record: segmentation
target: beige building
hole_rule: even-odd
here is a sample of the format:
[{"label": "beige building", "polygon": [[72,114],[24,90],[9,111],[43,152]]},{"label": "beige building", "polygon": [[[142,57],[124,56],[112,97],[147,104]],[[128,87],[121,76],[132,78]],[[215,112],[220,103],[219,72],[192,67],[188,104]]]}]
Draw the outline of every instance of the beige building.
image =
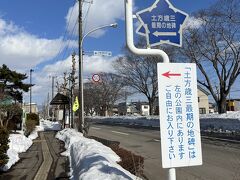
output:
[{"label": "beige building", "polygon": [[142,102],[138,101],[140,102],[127,102],[119,103],[118,106],[118,115],[139,115],[146,116],[150,115],[150,108],[147,102]]},{"label": "beige building", "polygon": [[[24,103],[22,107],[23,109],[26,113],[30,113],[30,103]],[[31,111],[32,113],[36,113],[37,115],[38,111],[37,104],[35,103],[31,103]]]},{"label": "beige building", "polygon": [[209,93],[205,90],[199,86],[198,87],[198,100],[199,110],[199,114],[209,114],[209,101],[208,99]]},{"label": "beige building", "polygon": [[240,111],[240,99],[228,99],[227,102],[227,111]]}]

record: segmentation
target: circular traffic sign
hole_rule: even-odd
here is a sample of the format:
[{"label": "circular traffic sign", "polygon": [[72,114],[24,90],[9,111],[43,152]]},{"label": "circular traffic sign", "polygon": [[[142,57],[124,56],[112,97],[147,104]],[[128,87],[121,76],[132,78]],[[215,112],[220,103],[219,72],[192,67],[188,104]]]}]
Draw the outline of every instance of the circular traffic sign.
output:
[{"label": "circular traffic sign", "polygon": [[94,82],[99,82],[101,78],[100,79],[100,75],[97,74],[93,74],[92,79]]}]

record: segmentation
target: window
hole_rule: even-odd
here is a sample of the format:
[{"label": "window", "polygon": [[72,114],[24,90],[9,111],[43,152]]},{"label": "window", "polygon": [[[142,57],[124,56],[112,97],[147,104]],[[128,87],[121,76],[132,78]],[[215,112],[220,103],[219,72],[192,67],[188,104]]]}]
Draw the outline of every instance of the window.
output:
[{"label": "window", "polygon": [[144,105],[143,107],[144,109],[148,109],[148,106]]},{"label": "window", "polygon": [[198,102],[200,102],[200,97],[198,97]]},{"label": "window", "polygon": [[199,108],[199,114],[206,114],[206,108]]}]

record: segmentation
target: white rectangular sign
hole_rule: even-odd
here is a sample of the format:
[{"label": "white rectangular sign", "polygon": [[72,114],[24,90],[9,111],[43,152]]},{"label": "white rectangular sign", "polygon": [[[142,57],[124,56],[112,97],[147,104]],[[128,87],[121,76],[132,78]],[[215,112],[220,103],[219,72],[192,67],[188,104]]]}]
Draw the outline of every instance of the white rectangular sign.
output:
[{"label": "white rectangular sign", "polygon": [[110,56],[108,57],[112,56],[112,52],[110,51],[94,51],[94,56]]},{"label": "white rectangular sign", "polygon": [[197,84],[196,65],[188,63],[158,63],[158,80],[159,100],[160,120],[161,142],[162,160],[162,164],[163,168],[167,168],[189,166],[202,165],[202,158],[201,141],[199,119],[198,99],[197,88]]}]

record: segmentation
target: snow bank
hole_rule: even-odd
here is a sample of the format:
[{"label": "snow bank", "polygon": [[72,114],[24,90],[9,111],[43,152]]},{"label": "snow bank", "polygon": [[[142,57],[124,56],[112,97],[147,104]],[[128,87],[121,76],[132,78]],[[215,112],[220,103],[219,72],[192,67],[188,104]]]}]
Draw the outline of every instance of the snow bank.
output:
[{"label": "snow bank", "polygon": [[[224,114],[210,114],[200,115],[200,124],[201,130],[208,130],[212,128],[213,128],[217,130],[230,131],[240,131],[240,111],[236,111],[238,112],[228,112]],[[148,128],[159,128],[160,125],[159,116],[145,116],[147,117],[139,116],[121,116],[105,117],[101,117],[95,116],[97,117],[87,117],[92,120],[91,121],[95,123],[124,125],[128,126]]]},{"label": "snow bank", "polygon": [[11,168],[11,166],[15,164],[18,160],[19,162],[19,155],[17,154],[21,153],[26,152],[32,144],[33,142],[32,140],[36,139],[38,136],[38,131],[51,130],[60,130],[62,125],[57,122],[54,122],[48,121],[41,119],[40,121],[40,125],[35,127],[35,129],[28,137],[24,136],[24,132],[23,131],[19,131],[19,134],[10,134],[9,140],[10,140],[9,144],[9,148],[7,152],[9,159],[8,163],[1,169],[4,171],[6,171]]},{"label": "snow bank", "polygon": [[236,119],[240,120],[240,111],[229,111],[226,113],[220,114],[216,113],[210,114],[206,114],[200,115],[200,118],[214,118],[229,119]]},{"label": "snow bank", "polygon": [[135,126],[148,127],[159,127],[159,116],[121,116],[103,117],[98,116],[94,117],[89,117],[93,122],[100,123],[111,123],[125,125]]},{"label": "snow bank", "polygon": [[62,125],[58,122],[56,122],[45,120],[41,119],[43,120],[40,120],[40,124],[39,131],[41,130],[42,131],[53,130],[58,131],[62,129]]},{"label": "snow bank", "polygon": [[55,137],[65,142],[65,148],[68,150],[62,154],[64,154],[69,156],[71,167],[72,179],[90,180],[94,179],[95,180],[114,180],[112,179],[123,180],[140,179],[130,173],[117,164],[120,160],[119,156],[109,148],[96,141],[92,139],[85,138],[82,134],[72,129],[65,129],[58,132]]},{"label": "snow bank", "polygon": [[2,170],[5,171],[6,171],[14,164],[19,160],[19,158],[18,154],[24,152],[26,152],[28,148],[32,145],[32,140],[28,138],[22,134],[10,134],[9,140],[10,140],[9,144],[9,148],[7,152],[9,159],[8,163],[4,166]]}]

